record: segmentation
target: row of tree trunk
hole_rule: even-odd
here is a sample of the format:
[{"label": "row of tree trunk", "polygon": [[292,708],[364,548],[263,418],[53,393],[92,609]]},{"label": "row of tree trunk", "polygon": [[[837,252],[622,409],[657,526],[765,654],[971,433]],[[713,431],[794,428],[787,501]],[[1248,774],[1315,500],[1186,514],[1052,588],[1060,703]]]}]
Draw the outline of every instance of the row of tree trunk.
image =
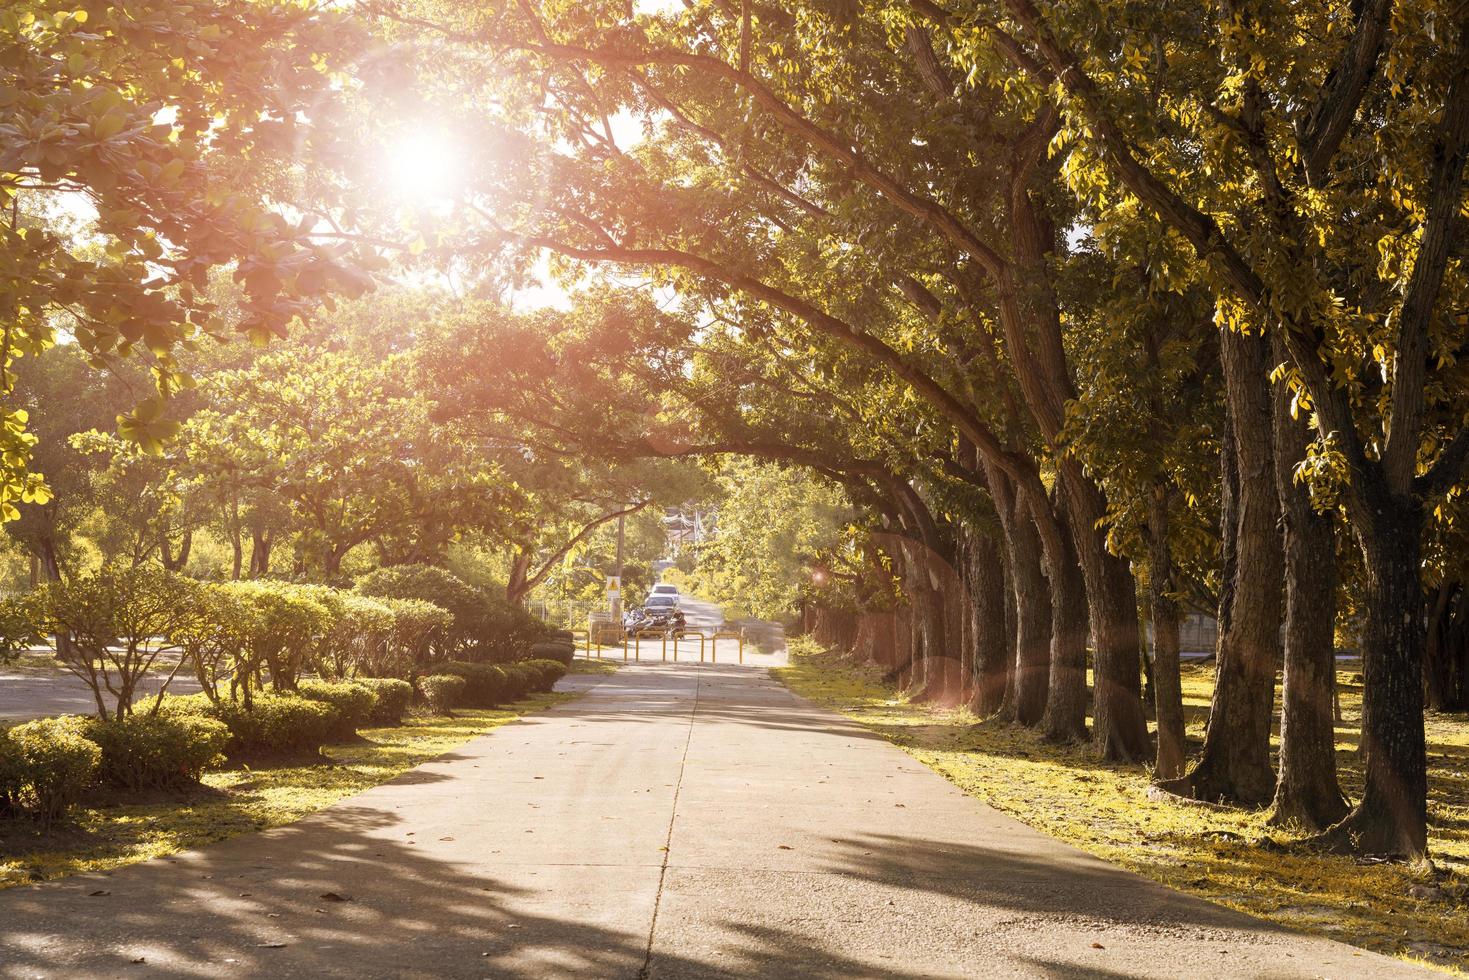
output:
[{"label": "row of tree trunk", "polygon": [[[1150,592],[1144,597],[1154,633],[1150,691],[1158,736],[1141,750],[1152,753],[1159,786],[1185,797],[1272,809],[1273,822],[1324,831],[1349,812],[1337,778],[1334,717],[1338,542],[1333,516],[1315,509],[1307,486],[1294,476],[1310,441],[1309,419],[1294,413],[1288,387],[1270,382],[1271,367],[1286,357],[1264,337],[1221,331],[1220,341],[1226,386],[1227,425],[1221,457],[1223,572],[1214,692],[1202,747],[1190,767],[1179,661],[1181,619],[1168,527],[1176,493],[1163,473],[1152,490],[1147,530]],[[964,523],[924,531],[921,520],[902,521],[878,541],[901,580],[901,600],[854,611],[811,608],[807,625],[816,640],[878,665],[918,698],[944,705],[966,704],[979,716],[997,715],[1062,741],[1084,738],[1089,699],[1095,732],[1104,729],[1118,744],[1100,746],[1107,757],[1137,757],[1136,730],[1143,717],[1138,663],[1121,654],[1132,639],[1103,631],[1136,630],[1138,610],[1131,571],[1121,559],[1100,560],[1089,536],[1096,528],[1092,482],[1063,468],[1046,496],[992,468],[982,474],[994,508],[992,526]],[[1430,704],[1450,711],[1469,707],[1469,594],[1455,581],[1429,595],[1426,687]],[[1087,641],[1091,638],[1096,682],[1087,690]],[[1283,671],[1281,709],[1275,707],[1277,671]],[[1422,608],[1420,596],[1405,597],[1404,609]],[[1278,718],[1280,749],[1274,753],[1270,740]],[[1369,763],[1381,745],[1363,746]],[[1409,793],[1403,805],[1421,806]],[[1081,534],[1077,514],[1089,520]]]}]

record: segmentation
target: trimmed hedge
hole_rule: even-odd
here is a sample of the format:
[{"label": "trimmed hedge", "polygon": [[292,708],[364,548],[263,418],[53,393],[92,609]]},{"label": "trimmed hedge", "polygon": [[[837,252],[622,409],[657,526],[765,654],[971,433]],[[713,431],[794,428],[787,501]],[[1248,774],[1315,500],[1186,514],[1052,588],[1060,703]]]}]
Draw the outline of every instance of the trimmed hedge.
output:
[{"label": "trimmed hedge", "polygon": [[441,674],[421,678],[419,682],[420,689],[431,710],[437,713],[447,715],[452,714],[452,708],[458,704],[466,687],[466,680],[461,676]]},{"label": "trimmed hedge", "polygon": [[503,668],[489,664],[456,662],[441,665],[435,669],[438,674],[464,678],[465,686],[458,703],[463,706],[481,708],[491,708],[505,700],[507,681]]},{"label": "trimmed hedge", "polygon": [[549,693],[557,682],[567,673],[568,667],[560,661],[543,659],[537,660],[533,659],[524,662],[524,667],[536,670],[540,676],[537,684],[531,690],[542,693]]},{"label": "trimmed hedge", "polygon": [[331,705],[338,712],[333,734],[339,737],[351,738],[360,728],[369,727],[379,696],[368,686],[352,681],[335,682],[303,681],[298,685],[297,692],[303,698]]},{"label": "trimmed hedge", "polygon": [[248,710],[242,702],[223,700],[213,704],[200,694],[165,700],[165,712],[172,715],[191,714],[216,718],[228,726],[231,735],[227,750],[230,755],[315,753],[334,735],[338,721],[338,710],[330,704],[290,695],[256,693]]},{"label": "trimmed hedge", "polygon": [[369,719],[372,724],[383,726],[395,726],[400,725],[411,704],[414,694],[413,686],[407,681],[395,678],[360,677],[354,679],[354,683],[365,686],[376,694],[377,699]]},{"label": "trimmed hedge", "polygon": [[101,749],[98,777],[106,783],[126,790],[179,789],[197,785],[203,773],[223,760],[223,753],[230,739],[229,727],[215,718],[182,714],[150,717],[138,715],[103,721],[91,719],[82,730],[85,737]]},{"label": "trimmed hedge", "polygon": [[42,719],[17,725],[0,735],[0,796],[10,809],[22,811],[47,827],[63,816],[92,784],[102,756],[102,750],[80,733],[77,721],[69,719]]},{"label": "trimmed hedge", "polygon": [[559,662],[569,668],[575,655],[575,644],[566,640],[548,640],[531,644],[528,660],[547,660]]},{"label": "trimmed hedge", "polygon": [[540,681],[540,675],[538,670],[527,666],[525,660],[503,665],[502,669],[507,677],[507,686],[506,701],[513,701],[518,700],[535,689]]}]

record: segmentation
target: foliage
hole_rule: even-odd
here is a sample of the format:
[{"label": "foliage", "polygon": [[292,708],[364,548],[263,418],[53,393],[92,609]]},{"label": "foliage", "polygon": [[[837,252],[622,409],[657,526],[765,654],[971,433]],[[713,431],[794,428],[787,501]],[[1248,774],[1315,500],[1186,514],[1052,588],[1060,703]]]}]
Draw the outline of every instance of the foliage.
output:
[{"label": "foliage", "polygon": [[253,663],[252,642],[258,629],[256,607],[240,591],[218,586],[205,586],[191,591],[186,601],[191,607],[169,637],[179,648],[182,658],[192,666],[204,694],[213,701],[219,699],[221,686],[234,689]]},{"label": "foliage", "polygon": [[466,687],[466,680],[460,676],[440,674],[419,678],[418,687],[431,711],[443,715],[452,715],[452,709],[460,703]]},{"label": "foliage", "polygon": [[529,659],[520,665],[529,670],[534,670],[538,676],[536,682],[530,689],[532,693],[546,693],[551,691],[556,683],[566,675],[568,668],[567,664],[557,660]]},{"label": "foliage", "polygon": [[436,642],[452,631],[454,621],[452,614],[430,602],[418,599],[386,598],[380,600],[392,613],[392,630],[376,654],[369,652],[358,665],[361,671],[378,676],[395,676],[406,677],[429,662]]},{"label": "foliage", "polygon": [[98,777],[112,786],[131,791],[179,789],[197,785],[204,772],[219,765],[230,736],[229,728],[218,720],[192,715],[171,713],[154,716],[126,716],[105,720],[92,719],[82,730],[83,735],[101,749]]},{"label": "foliage", "polygon": [[373,725],[392,726],[401,724],[412,702],[415,690],[408,681],[396,678],[356,677],[353,682],[367,688],[375,694],[377,698],[369,720]]},{"label": "foliage", "polygon": [[438,674],[462,678],[465,683],[458,702],[468,707],[489,708],[513,699],[509,696],[510,684],[505,668],[489,664],[462,662],[449,662],[437,666],[435,670]]},{"label": "foliage", "polygon": [[340,738],[351,738],[359,729],[367,727],[372,720],[377,706],[378,694],[372,687],[353,681],[330,683],[315,681],[303,681],[298,687],[298,693],[303,698],[329,704],[336,712],[334,735]]},{"label": "foliage", "polygon": [[241,691],[248,706],[252,682],[257,687],[261,686],[260,671],[267,669],[273,683],[279,690],[293,687],[302,668],[308,663],[317,643],[331,628],[331,610],[320,601],[323,593],[316,589],[283,582],[259,580],[227,583],[218,587],[249,605],[249,641],[246,647],[248,658],[243,671],[238,672]]},{"label": "foliage", "polygon": [[[317,242],[309,219],[297,225],[270,208],[271,184],[311,142],[334,96],[325,53],[351,50],[363,36],[350,19],[318,5],[267,1],[247,7],[215,1],[183,8],[168,3],[59,9],[45,0],[21,0],[0,11],[0,38],[5,41],[3,116],[7,136],[0,160],[0,201],[9,220],[0,226],[0,275],[12,303],[4,360],[39,354],[54,342],[61,323],[82,349],[95,356],[150,352],[159,394],[123,417],[122,433],[151,449],[176,429],[161,400],[187,385],[172,352],[214,324],[205,288],[210,270],[231,264],[248,294],[240,328],[267,337],[311,306],[325,287],[361,291],[363,276],[345,266],[346,250]],[[34,437],[25,431],[28,413],[8,403],[0,427],[3,518],[14,519],[18,501],[42,502],[46,495],[36,474],[25,472]],[[57,227],[40,201],[81,195],[95,215],[85,236],[70,237]],[[0,389],[8,395],[12,378],[0,373]]]},{"label": "foliage", "polygon": [[541,641],[531,645],[528,652],[530,658],[559,662],[564,666],[569,668],[575,655],[576,648],[574,644],[569,641]]},{"label": "foliage", "polygon": [[[698,552],[697,586],[719,602],[738,602],[759,618],[782,618],[795,612],[802,597],[836,588],[840,584],[831,578],[833,558],[848,551],[847,529],[854,515],[840,490],[804,471],[743,460],[728,463],[719,477],[723,494],[719,506],[719,534]],[[813,579],[818,571],[826,572],[825,577]]]},{"label": "foliage", "polygon": [[249,702],[225,700],[211,702],[199,696],[172,698],[165,701],[165,715],[201,715],[221,720],[229,729],[228,753],[233,757],[315,754],[337,732],[338,712],[332,705],[288,694],[259,693]]},{"label": "foliage", "polygon": [[444,569],[429,565],[410,564],[383,567],[372,572],[357,582],[355,588],[364,595],[404,600],[417,600],[429,603],[445,611],[452,617],[450,628],[430,645],[438,656],[448,656],[471,647],[482,631],[482,624],[485,619],[487,602],[483,594]]},{"label": "foliage", "polygon": [[[128,568],[108,567],[90,574],[46,585],[42,600],[49,629],[66,633],[70,640],[58,650],[58,656],[67,669],[87,684],[92,693],[100,720],[132,714],[137,683],[152,669],[171,642],[167,638],[188,625],[197,611],[193,598],[199,586],[192,581],[153,565]],[[160,688],[177,673],[177,666]]]},{"label": "foliage", "polygon": [[34,593],[8,596],[0,600],[0,666],[11,662],[28,648],[44,640],[45,629],[47,621],[44,605]]},{"label": "foliage", "polygon": [[18,725],[0,734],[0,800],[34,818],[45,828],[62,817],[81,799],[93,780],[103,753],[96,744],[83,737],[75,723],[68,719],[43,719]]}]

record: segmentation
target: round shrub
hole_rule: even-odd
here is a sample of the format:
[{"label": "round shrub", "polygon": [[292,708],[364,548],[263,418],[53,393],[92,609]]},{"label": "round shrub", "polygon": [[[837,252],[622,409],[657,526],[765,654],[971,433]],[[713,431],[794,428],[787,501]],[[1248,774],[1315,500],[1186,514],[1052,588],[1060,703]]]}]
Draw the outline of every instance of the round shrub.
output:
[{"label": "round shrub", "polygon": [[419,683],[420,689],[431,710],[437,713],[447,715],[452,713],[452,708],[458,704],[466,686],[466,682],[463,677],[452,675],[432,675],[420,679]]},{"label": "round shrub", "polygon": [[247,754],[291,754],[316,752],[335,732],[338,719],[337,709],[328,703],[294,696],[262,693],[255,696],[249,709],[237,701],[222,701],[210,707],[210,712],[230,728],[229,752],[234,755]]},{"label": "round shrub", "polygon": [[102,756],[101,748],[81,735],[78,723],[69,719],[43,719],[17,725],[0,737],[0,793],[12,807],[21,809],[46,826],[61,818],[92,784]]},{"label": "round shrub", "polygon": [[368,678],[358,677],[353,682],[367,687],[376,694],[377,699],[369,719],[372,724],[384,726],[395,726],[400,724],[410,705],[414,694],[414,689],[409,682],[396,678]]},{"label": "round shrub", "polygon": [[505,674],[502,668],[495,665],[459,662],[451,662],[436,668],[437,674],[462,677],[466,682],[458,704],[469,707],[486,708],[493,707],[504,700],[507,687]]},{"label": "round shrub", "polygon": [[533,669],[539,674],[538,682],[531,690],[539,692],[550,692],[554,686],[567,672],[567,666],[558,660],[526,660],[522,666]]},{"label": "round shrub", "polygon": [[569,668],[573,660],[576,648],[574,644],[568,641],[558,640],[548,640],[532,644],[529,653],[529,659],[555,661],[563,664]]},{"label": "round shrub", "polygon": [[186,714],[152,716],[126,716],[106,721],[93,720],[83,730],[84,736],[101,749],[99,778],[111,785],[127,790],[176,789],[197,785],[204,771],[220,762],[230,737],[226,724],[212,718]]},{"label": "round shrub", "polygon": [[353,681],[336,682],[304,681],[298,685],[298,693],[303,698],[328,704],[337,710],[336,724],[333,734],[340,737],[351,737],[361,728],[368,727],[378,699],[377,694],[367,686]]},{"label": "round shrub", "polygon": [[528,668],[523,660],[515,663],[504,664],[501,668],[507,677],[507,689],[504,697],[507,702],[517,700],[533,690],[539,681],[539,672],[533,668]]}]

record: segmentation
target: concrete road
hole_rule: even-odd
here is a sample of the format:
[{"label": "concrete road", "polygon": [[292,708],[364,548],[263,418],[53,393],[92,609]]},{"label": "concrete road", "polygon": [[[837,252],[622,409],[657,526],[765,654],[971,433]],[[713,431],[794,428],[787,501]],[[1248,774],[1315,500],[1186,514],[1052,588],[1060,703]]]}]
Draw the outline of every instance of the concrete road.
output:
[{"label": "concrete road", "polygon": [[1422,970],[1329,941],[1300,936],[1152,884],[1043,836],[969,798],[882,739],[791,695],[757,667],[633,666],[612,677],[574,677],[569,682],[594,686],[585,697],[483,737],[400,778],[286,827],[132,868],[0,893],[0,976],[671,978],[798,977],[1420,977]]},{"label": "concrete road", "polygon": [[[96,711],[95,699],[86,683],[60,666],[48,665],[0,668],[0,720],[15,721],[69,714],[90,714]],[[135,699],[139,701],[156,693],[166,675],[151,674],[140,681]],[[168,690],[180,694],[197,692],[201,688],[193,677],[180,675],[174,679]]]}]

